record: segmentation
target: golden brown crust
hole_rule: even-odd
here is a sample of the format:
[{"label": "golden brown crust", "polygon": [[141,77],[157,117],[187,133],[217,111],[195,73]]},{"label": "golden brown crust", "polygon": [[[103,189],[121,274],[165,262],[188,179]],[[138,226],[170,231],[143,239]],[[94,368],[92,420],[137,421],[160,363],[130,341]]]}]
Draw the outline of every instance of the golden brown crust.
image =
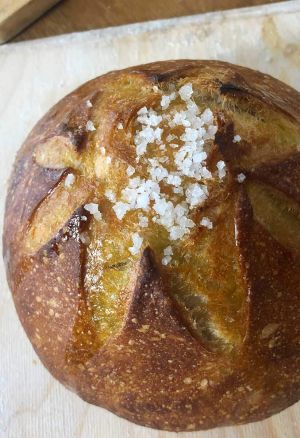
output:
[{"label": "golden brown crust", "polygon": [[[182,310],[172,297],[166,275],[151,248],[145,248],[132,277],[131,286],[126,293],[124,318],[118,330],[103,343],[99,339],[84,285],[85,247],[78,239],[62,240],[63,230],[34,253],[25,254],[22,245],[36,211],[66,174],[66,169],[47,169],[39,166],[33,157],[37,147],[56,137],[63,137],[63,142],[73,145],[78,154],[84,150],[88,136],[84,127],[93,114],[102,114],[102,135],[106,142],[114,142],[116,153],[130,164],[130,154],[120,141],[112,139],[112,127],[120,121],[128,125],[136,110],[151,98],[145,94],[134,101],[129,97],[115,103],[114,97],[128,79],[138,89],[145,85],[166,84],[181,78],[200,78],[202,86],[208,93],[227,98],[236,104],[234,113],[240,105],[247,105],[257,101],[286,118],[300,131],[300,97],[298,92],[269,76],[241,67],[215,61],[195,61],[183,60],[149,64],[107,74],[83,85],[54,106],[35,127],[18,153],[7,197],[4,231],[4,255],[9,283],[19,317],[36,351],[44,364],[54,376],[89,402],[106,408],[136,423],[157,428],[177,431],[201,429],[260,420],[289,406],[300,399],[300,247],[282,241],[290,235],[282,233],[278,239],[266,227],[260,211],[250,203],[259,196],[271,196],[277,189],[294,202],[299,203],[300,180],[299,153],[289,154],[256,162],[256,154],[248,167],[241,149],[233,149],[233,125],[226,123],[221,126],[215,142],[234,176],[242,169],[249,181],[249,188],[235,185],[234,212],[238,257],[243,279],[246,315],[244,338],[230,351],[210,349],[201,337],[197,337],[186,323]],[[81,231],[86,225],[80,223],[75,231]],[[93,108],[86,105],[88,98],[93,104]],[[270,195],[263,183],[273,190]]]}]

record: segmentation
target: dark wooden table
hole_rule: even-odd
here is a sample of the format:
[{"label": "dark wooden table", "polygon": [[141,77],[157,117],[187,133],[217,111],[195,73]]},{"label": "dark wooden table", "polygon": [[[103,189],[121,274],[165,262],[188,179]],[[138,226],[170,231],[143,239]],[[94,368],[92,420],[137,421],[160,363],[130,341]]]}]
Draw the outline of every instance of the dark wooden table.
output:
[{"label": "dark wooden table", "polygon": [[144,21],[201,13],[211,11],[266,4],[267,3],[273,3],[277,0],[64,0],[48,12],[38,20],[18,35],[13,41],[16,41],[40,38],[72,32],[125,24]]}]

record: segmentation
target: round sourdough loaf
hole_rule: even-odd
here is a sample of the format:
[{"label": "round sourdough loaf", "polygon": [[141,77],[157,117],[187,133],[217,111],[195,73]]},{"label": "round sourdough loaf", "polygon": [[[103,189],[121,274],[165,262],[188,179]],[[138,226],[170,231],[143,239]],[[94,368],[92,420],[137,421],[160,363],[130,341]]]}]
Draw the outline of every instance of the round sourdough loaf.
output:
[{"label": "round sourdough loaf", "polygon": [[9,283],[19,317],[37,354],[53,376],[88,402],[105,408],[138,424],[173,431],[203,429],[260,420],[282,410],[300,398],[300,98],[299,92],[267,75],[223,62],[179,60],[148,64],[106,74],[85,84],[64,98],[48,112],[34,128],[18,153],[7,196],[4,231],[4,255]]}]

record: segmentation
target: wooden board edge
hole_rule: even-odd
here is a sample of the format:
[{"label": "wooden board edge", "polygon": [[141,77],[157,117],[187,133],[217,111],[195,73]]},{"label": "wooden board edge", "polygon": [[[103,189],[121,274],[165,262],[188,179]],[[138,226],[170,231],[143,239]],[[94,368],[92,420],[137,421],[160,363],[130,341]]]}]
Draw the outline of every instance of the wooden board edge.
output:
[{"label": "wooden board edge", "polygon": [[25,2],[20,8],[16,9],[12,7],[11,14],[4,17],[2,21],[0,21],[0,44],[4,43],[21,31],[31,23],[41,16],[45,12],[59,2],[61,0],[30,0]]}]

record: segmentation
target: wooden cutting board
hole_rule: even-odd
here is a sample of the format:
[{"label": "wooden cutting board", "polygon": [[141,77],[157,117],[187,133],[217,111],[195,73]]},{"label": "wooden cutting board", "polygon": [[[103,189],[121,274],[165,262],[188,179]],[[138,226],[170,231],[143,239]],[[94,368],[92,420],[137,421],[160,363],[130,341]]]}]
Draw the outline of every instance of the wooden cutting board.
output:
[{"label": "wooden cutting board", "polygon": [[0,0],[0,44],[10,39],[10,38],[18,33],[53,6],[61,0]]},{"label": "wooden cutting board", "polygon": [[[0,171],[2,183],[0,187],[0,207],[3,212],[6,183],[16,151],[30,129],[46,110],[65,94],[83,82],[109,70],[151,61],[174,58],[192,58],[221,59],[258,69],[271,74],[300,89],[300,1],[291,1],[257,8],[231,11],[126,26],[4,46],[0,47]],[[177,434],[152,430],[134,425],[104,410],[88,405],[53,379],[40,363],[24,333],[17,318],[5,279],[4,268],[1,264],[0,330],[0,438],[82,438],[175,438]],[[224,428],[206,432],[178,434],[179,438],[223,438],[252,437],[267,438],[276,437],[293,438],[300,437],[300,402],[284,412],[263,422],[237,427]]]}]

